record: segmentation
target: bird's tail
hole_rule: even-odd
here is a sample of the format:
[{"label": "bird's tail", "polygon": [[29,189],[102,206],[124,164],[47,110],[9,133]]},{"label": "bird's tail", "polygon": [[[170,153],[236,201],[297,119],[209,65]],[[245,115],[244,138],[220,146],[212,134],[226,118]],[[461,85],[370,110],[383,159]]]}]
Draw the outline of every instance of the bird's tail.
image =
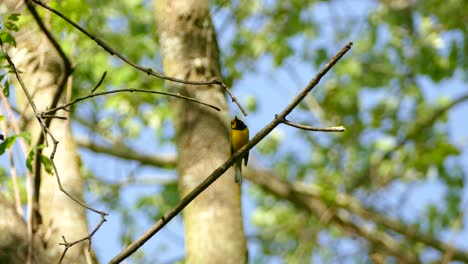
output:
[{"label": "bird's tail", "polygon": [[241,162],[237,162],[235,166],[236,169],[235,174],[235,182],[237,183],[241,183],[242,181],[242,177],[241,170],[242,162],[240,161]]}]

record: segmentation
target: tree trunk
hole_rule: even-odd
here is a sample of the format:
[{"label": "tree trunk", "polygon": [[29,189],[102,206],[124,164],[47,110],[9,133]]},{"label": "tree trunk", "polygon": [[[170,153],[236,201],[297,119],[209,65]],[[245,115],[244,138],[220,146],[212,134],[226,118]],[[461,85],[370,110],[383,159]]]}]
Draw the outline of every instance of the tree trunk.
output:
[{"label": "tree trunk", "polygon": [[[35,237],[40,239],[48,256],[53,260],[49,263],[57,263],[65,248],[58,243],[63,243],[62,235],[70,242],[82,238],[88,234],[88,228],[86,210],[72,200],[59,190],[56,177],[45,172],[42,165],[38,208],[43,221],[39,223]],[[61,60],[50,43],[40,31],[31,25],[24,25],[17,37],[18,48],[11,50],[12,57],[22,77],[26,87],[33,96],[34,101],[39,111],[44,110],[51,105],[53,96],[58,88],[58,83],[63,75],[63,66]],[[50,130],[59,143],[54,159],[63,187],[72,195],[79,200],[83,200],[83,179],[80,174],[80,162],[76,147],[72,139],[70,121],[54,119],[51,123]],[[34,116],[22,90],[19,84],[15,84],[18,109],[25,110],[28,118],[27,130],[31,132],[32,138],[32,145],[36,143],[41,131],[38,123]],[[68,250],[62,263],[87,263],[85,258],[93,258],[87,251],[88,243],[79,243]],[[43,155],[49,157],[53,147],[52,140],[48,139],[49,146],[43,150]],[[66,115],[62,112],[57,115]]]},{"label": "tree trunk", "polygon": [[[184,196],[189,192],[229,157],[230,151],[228,106],[224,92],[219,86],[195,86],[170,83],[172,88],[183,94],[220,107],[220,112],[183,100],[175,101],[174,119],[179,157],[178,166],[180,195]],[[231,169],[190,204],[183,212],[186,242],[187,263],[246,263],[247,256],[246,241],[243,229],[239,185],[234,183],[234,169]],[[195,81],[206,81],[220,76],[219,53],[215,34],[208,7],[207,1],[193,0],[164,0],[155,2],[159,36],[165,74],[177,78]]]},{"label": "tree trunk", "polygon": [[[26,224],[19,214],[18,215],[13,204],[9,201],[0,193],[0,263],[17,264],[22,264],[27,263],[28,255],[28,244],[29,246]],[[39,239],[35,238],[33,241],[34,254],[32,256],[32,263],[51,263],[52,260],[49,258],[44,249],[42,243]]]}]

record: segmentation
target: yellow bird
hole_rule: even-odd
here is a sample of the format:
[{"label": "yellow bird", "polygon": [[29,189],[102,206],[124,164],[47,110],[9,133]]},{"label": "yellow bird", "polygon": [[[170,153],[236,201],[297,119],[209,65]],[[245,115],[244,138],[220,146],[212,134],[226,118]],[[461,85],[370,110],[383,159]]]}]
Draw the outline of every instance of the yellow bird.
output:
[{"label": "yellow bird", "polygon": [[[248,128],[245,123],[240,120],[235,116],[231,121],[231,155],[237,151],[245,145],[249,140],[249,132]],[[235,183],[241,183],[242,181],[241,169],[242,165],[242,158],[236,164]],[[244,166],[246,166],[248,161],[248,153],[243,157],[244,161]]]}]

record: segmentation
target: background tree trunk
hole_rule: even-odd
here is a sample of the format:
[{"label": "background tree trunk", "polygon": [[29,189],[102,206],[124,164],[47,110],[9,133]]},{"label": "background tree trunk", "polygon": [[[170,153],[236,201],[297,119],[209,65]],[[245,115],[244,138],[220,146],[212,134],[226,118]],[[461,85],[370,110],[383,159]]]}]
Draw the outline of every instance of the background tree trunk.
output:
[{"label": "background tree trunk", "polygon": [[[17,264],[22,264],[27,263],[28,255],[28,242],[27,227],[25,222],[17,213],[13,204],[1,194],[0,195],[0,263]],[[49,258],[44,249],[41,241],[36,237],[33,241],[33,247],[35,251],[32,257],[33,263],[51,263],[52,260]]]},{"label": "background tree trunk", "polygon": [[[179,156],[178,167],[180,195],[184,196],[228,158],[230,153],[228,104],[225,95],[221,88],[216,86],[203,86],[177,85],[171,83],[172,87],[187,95],[222,108],[219,112],[182,100],[175,101],[175,116],[176,136]],[[234,183],[234,169],[230,169],[228,173],[218,180],[189,205],[183,212],[186,242],[187,263],[241,263],[247,260],[246,240],[243,229],[239,185]],[[220,76],[219,55],[215,34],[208,7],[207,1],[191,0],[178,1],[166,0],[164,1],[155,1],[156,13],[164,70],[167,75],[183,79],[197,81],[206,81]]]},{"label": "background tree trunk", "polygon": [[[77,204],[60,191],[55,176],[45,172],[42,165],[39,204],[39,211],[42,217],[42,222],[35,235],[41,241],[48,256],[52,258],[51,263],[57,263],[65,247],[58,245],[63,242],[62,235],[66,238],[68,242],[83,238],[88,232],[86,210]],[[18,48],[11,50],[13,59],[22,76],[23,80],[39,110],[43,110],[50,106],[54,94],[58,88],[58,83],[63,74],[63,63],[50,43],[41,32],[31,26],[24,26],[21,33],[17,37]],[[54,160],[63,186],[69,193],[79,200],[83,200],[83,179],[80,173],[80,162],[76,147],[72,139],[70,121],[56,119],[51,122],[50,130],[59,143]],[[16,88],[16,95],[19,109],[27,112],[26,116],[28,121],[27,127],[32,136],[32,144],[36,143],[41,131],[22,90],[17,83]],[[69,248],[62,263],[86,263],[86,257],[90,258],[91,254],[87,252],[88,243],[81,243]],[[52,141],[48,139],[49,147],[44,149],[43,155],[49,156],[53,146]]]}]

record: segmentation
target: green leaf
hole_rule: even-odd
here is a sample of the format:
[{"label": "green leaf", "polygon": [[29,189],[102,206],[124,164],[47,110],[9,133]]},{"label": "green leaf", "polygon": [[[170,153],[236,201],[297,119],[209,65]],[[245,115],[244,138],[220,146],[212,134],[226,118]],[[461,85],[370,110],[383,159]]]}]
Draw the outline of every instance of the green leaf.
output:
[{"label": "green leaf", "polygon": [[16,41],[14,37],[10,34],[6,32],[0,32],[0,37],[3,43],[9,43],[15,47],[16,47]]},{"label": "green leaf", "polygon": [[[25,138],[29,143],[30,139],[30,133],[28,132],[24,132],[5,138],[3,142],[1,143],[0,144],[0,155],[1,155],[15,143],[17,137],[21,137]],[[0,116],[0,121],[1,121],[5,118],[2,114],[2,116]]]},{"label": "green leaf", "polygon": [[2,88],[3,92],[3,94],[6,96],[4,97],[9,97],[10,91],[10,83],[7,81],[6,80],[4,87]]},{"label": "green leaf", "polygon": [[22,132],[18,134],[16,134],[17,137],[21,137],[21,138],[25,139],[25,140],[29,146],[31,143],[31,133],[26,131],[25,131],[23,132]]},{"label": "green leaf", "polygon": [[15,23],[11,22],[7,22],[3,24],[5,25],[5,27],[10,30],[13,31],[17,32],[18,30],[19,32],[19,28]]},{"label": "green leaf", "polygon": [[[33,162],[36,151],[44,148],[46,146],[43,144],[40,145],[35,147],[34,146],[28,154],[28,156],[26,160],[26,165],[30,172],[31,171],[32,173],[33,169],[32,162]],[[23,138],[26,135],[22,135]],[[22,134],[24,133],[19,133]],[[42,163],[42,158],[41,161]]]},{"label": "green leaf", "polygon": [[12,13],[14,14],[10,14],[7,18],[9,20],[14,21],[18,21],[20,16],[22,15],[18,13]]},{"label": "green leaf", "polygon": [[0,155],[4,155],[2,154],[13,145],[16,139],[16,135],[8,137],[1,143],[0,144]]},{"label": "green leaf", "polygon": [[43,165],[46,172],[51,175],[55,175],[53,173],[53,166],[52,161],[49,159],[50,158],[44,155],[41,155],[40,158],[41,162]]},{"label": "green leaf", "polygon": [[0,167],[0,184],[3,184],[10,179],[11,179],[7,174],[6,170],[4,169],[6,168]]},{"label": "green leaf", "polygon": [[34,155],[35,151],[33,148],[28,154],[26,161],[26,166],[31,173],[33,170],[32,166],[32,162],[34,158]]}]

